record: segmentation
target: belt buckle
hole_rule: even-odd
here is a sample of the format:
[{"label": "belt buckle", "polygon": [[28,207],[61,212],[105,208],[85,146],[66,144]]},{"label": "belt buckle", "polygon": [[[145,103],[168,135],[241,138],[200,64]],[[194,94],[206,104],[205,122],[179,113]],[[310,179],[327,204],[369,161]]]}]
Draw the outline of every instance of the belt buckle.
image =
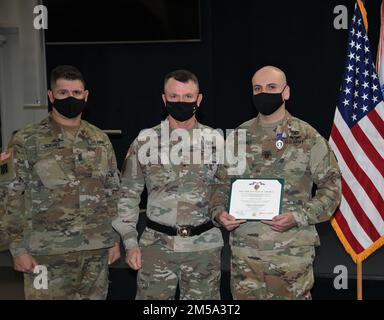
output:
[{"label": "belt buckle", "polygon": [[185,238],[190,236],[191,234],[191,230],[192,232],[191,226],[179,226],[177,229],[177,235],[182,237]]}]

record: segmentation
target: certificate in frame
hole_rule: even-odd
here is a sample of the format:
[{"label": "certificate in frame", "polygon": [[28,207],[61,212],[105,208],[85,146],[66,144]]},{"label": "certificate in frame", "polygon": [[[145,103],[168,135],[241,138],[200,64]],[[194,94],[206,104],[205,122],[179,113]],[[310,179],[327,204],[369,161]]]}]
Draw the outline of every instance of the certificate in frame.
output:
[{"label": "certificate in frame", "polygon": [[283,200],[284,179],[280,178],[276,179],[272,178],[232,178],[231,187],[229,197],[229,213],[237,219],[254,220],[271,220],[275,216],[281,213]]}]

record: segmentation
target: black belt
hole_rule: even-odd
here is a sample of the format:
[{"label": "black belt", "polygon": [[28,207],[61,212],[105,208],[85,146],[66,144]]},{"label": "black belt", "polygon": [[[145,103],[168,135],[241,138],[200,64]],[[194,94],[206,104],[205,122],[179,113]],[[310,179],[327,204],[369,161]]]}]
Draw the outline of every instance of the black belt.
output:
[{"label": "black belt", "polygon": [[164,233],[170,236],[179,236],[183,237],[183,238],[192,236],[199,235],[204,232],[209,230],[214,227],[212,220],[198,226],[190,226],[186,225],[175,227],[166,226],[153,221],[149,219],[148,219],[147,223],[147,227],[154,230],[159,232]]}]

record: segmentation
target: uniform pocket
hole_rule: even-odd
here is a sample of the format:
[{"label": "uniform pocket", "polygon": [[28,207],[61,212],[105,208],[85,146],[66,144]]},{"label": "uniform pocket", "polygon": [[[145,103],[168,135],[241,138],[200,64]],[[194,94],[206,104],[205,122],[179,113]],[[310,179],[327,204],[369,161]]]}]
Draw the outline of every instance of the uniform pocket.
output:
[{"label": "uniform pocket", "polygon": [[56,159],[52,157],[48,157],[40,160],[36,162],[33,168],[36,173],[39,177],[42,183],[46,188],[50,189],[54,189],[69,183],[70,180],[56,160]]},{"label": "uniform pocket", "polygon": [[307,154],[303,150],[297,149],[292,148],[285,158],[284,165],[284,171],[288,173],[289,173],[290,176],[295,177],[302,177],[305,173],[308,167],[309,162],[309,158]]},{"label": "uniform pocket", "polygon": [[169,187],[169,184],[177,183],[179,178],[176,170],[178,170],[176,166],[169,165],[155,164],[150,164],[142,167],[143,173],[147,186],[150,190],[154,188],[160,189]]},{"label": "uniform pocket", "polygon": [[99,144],[97,145],[92,145],[88,147],[87,151],[82,154],[82,160],[81,164],[87,167],[92,174],[92,177],[97,178],[104,177],[108,174],[109,166],[109,162],[108,151],[106,145]]}]

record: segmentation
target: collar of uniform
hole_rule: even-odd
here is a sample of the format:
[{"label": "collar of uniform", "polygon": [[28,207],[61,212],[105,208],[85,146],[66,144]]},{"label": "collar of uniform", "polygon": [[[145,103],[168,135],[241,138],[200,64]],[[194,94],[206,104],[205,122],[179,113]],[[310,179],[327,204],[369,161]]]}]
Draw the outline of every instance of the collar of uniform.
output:
[{"label": "collar of uniform", "polygon": [[64,139],[62,130],[59,124],[55,121],[54,120],[51,113],[50,113],[47,119],[47,123],[49,131],[51,132],[54,137],[54,139],[58,139],[62,140]]},{"label": "collar of uniform", "polygon": [[[255,117],[251,125],[250,130],[251,133],[255,133],[257,132],[257,128],[260,121],[260,115],[256,116],[258,117]],[[281,125],[284,126],[288,123],[290,123],[292,118],[292,116],[286,109],[284,117],[281,121]]]},{"label": "collar of uniform", "polygon": [[[65,138],[63,136],[62,127],[55,121],[54,120],[51,114],[49,114],[48,119],[48,124],[49,128],[53,135],[55,139],[61,139]],[[88,140],[93,140],[94,138],[91,132],[90,131],[86,122],[87,121],[81,120],[77,136],[77,138],[80,134]]]},{"label": "collar of uniform", "polygon": [[[189,130],[197,129],[201,129],[203,128],[202,124],[200,124],[197,120],[196,118],[195,121],[193,128],[189,129],[184,129],[186,130],[191,131]],[[176,129],[182,129],[184,128],[172,128],[170,127],[168,118],[167,118],[163,121],[168,125],[169,129],[170,133],[171,132]],[[160,126],[159,127],[160,129]]]}]

